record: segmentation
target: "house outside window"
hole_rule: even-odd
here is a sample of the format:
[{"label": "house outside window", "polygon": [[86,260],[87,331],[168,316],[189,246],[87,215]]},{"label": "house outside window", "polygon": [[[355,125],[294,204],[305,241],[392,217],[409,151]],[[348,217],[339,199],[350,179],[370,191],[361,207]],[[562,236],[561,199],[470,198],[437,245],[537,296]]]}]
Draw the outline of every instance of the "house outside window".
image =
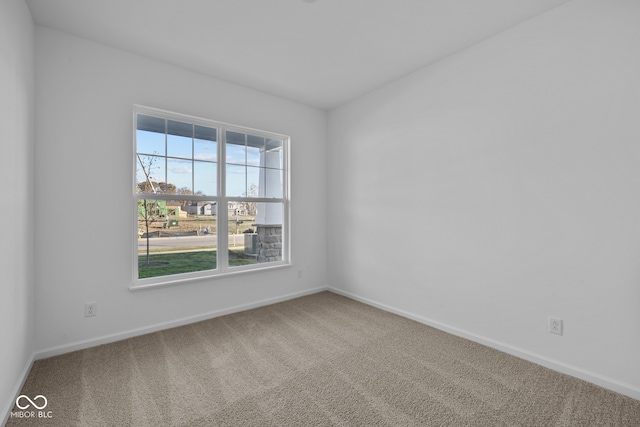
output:
[{"label": "house outside window", "polygon": [[134,151],[135,251],[133,288],[141,288],[280,266],[289,264],[289,231],[288,162],[289,136],[144,107],[134,106]]}]

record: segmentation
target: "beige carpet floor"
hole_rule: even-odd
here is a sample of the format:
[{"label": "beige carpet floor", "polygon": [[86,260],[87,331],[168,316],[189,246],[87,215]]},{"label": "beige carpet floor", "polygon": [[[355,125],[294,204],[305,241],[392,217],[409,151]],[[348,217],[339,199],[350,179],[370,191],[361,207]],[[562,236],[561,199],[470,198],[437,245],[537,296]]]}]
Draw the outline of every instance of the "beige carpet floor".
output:
[{"label": "beige carpet floor", "polygon": [[28,396],[44,395],[52,418],[32,420],[9,418],[8,426],[418,426],[640,426],[640,402],[478,344],[328,292],[322,293],[34,362],[22,393]]}]

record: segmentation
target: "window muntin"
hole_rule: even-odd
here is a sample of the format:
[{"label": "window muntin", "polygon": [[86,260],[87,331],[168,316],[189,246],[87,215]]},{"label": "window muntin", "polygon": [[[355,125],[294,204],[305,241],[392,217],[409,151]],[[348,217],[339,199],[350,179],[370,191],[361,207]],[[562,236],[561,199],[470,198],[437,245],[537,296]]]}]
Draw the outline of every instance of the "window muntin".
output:
[{"label": "window muntin", "polygon": [[[145,217],[138,208],[137,224],[138,258],[135,264],[134,287],[177,282],[192,278],[205,277],[284,264],[288,264],[288,214],[286,168],[288,137],[137,106],[134,110],[135,168],[135,198],[139,206],[150,201],[159,207],[155,211],[149,210]],[[172,244],[170,248],[161,245],[161,236],[170,237]],[[153,263],[170,263],[177,268],[157,268]],[[206,254],[194,254],[194,252],[210,252]],[[167,214],[168,207],[174,208]]]}]

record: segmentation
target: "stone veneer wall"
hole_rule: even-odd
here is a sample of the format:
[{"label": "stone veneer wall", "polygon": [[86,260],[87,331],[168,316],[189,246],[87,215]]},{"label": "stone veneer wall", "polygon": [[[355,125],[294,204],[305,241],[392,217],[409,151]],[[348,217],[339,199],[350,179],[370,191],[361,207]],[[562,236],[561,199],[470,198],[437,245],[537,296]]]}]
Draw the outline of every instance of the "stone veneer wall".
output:
[{"label": "stone veneer wall", "polygon": [[282,260],[282,225],[278,224],[279,225],[256,225],[258,237],[257,244],[257,263],[278,261]]}]

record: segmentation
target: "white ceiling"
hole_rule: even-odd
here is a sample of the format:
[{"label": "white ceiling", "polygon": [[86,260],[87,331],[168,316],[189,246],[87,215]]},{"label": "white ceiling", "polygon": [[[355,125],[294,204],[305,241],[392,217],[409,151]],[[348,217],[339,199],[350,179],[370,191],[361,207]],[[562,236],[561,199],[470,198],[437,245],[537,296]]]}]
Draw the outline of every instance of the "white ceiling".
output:
[{"label": "white ceiling", "polygon": [[391,81],[410,73],[568,1],[563,0],[360,0],[169,0],[26,0],[36,23],[178,66],[325,110],[338,106]]}]

